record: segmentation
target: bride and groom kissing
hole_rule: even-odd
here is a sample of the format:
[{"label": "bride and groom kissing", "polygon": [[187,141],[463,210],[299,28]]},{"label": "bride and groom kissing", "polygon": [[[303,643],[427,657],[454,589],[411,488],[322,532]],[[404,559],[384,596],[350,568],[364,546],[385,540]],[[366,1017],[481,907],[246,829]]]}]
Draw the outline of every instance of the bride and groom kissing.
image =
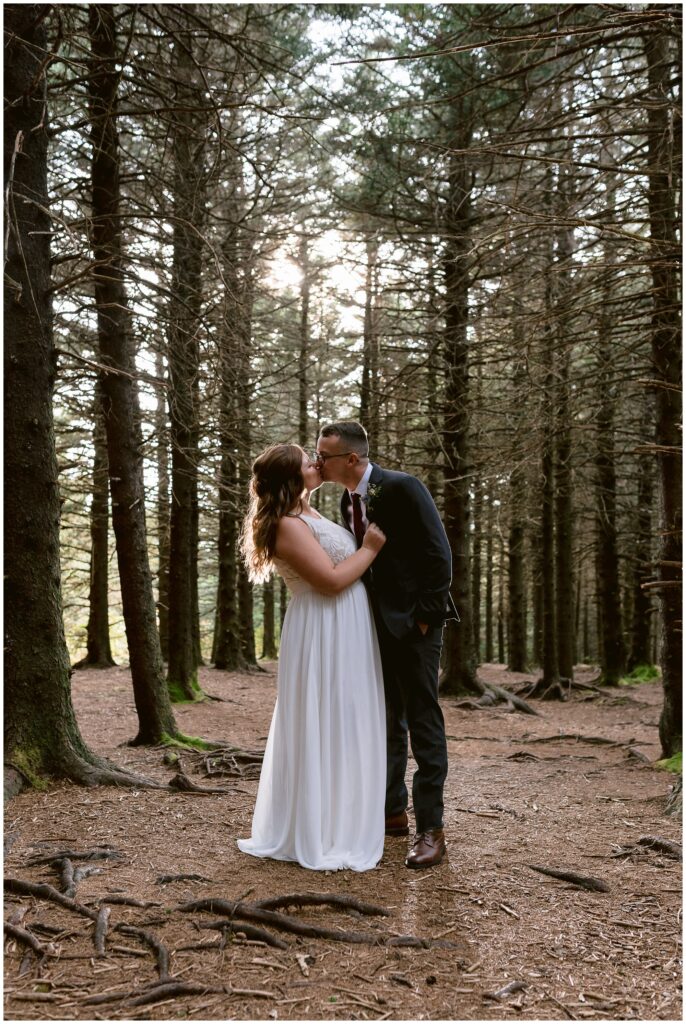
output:
[{"label": "bride and groom kissing", "polygon": [[[370,870],[382,857],[385,836],[409,836],[408,793],[405,781],[409,741],[416,764],[411,791],[416,833],[404,864],[410,869],[436,866],[447,852],[443,828],[443,791],[448,765],[444,720],[438,699],[439,662],[444,621],[457,617],[450,593],[452,557],[441,519],[427,488],[412,475],[386,470],[370,461],[366,430],[356,421],[341,421],[322,428],[312,457],[295,444],[273,444],[254,461],[250,490],[250,507],[243,526],[241,547],[252,581],[265,581],[274,570],[283,578],[291,596],[282,628],[277,680],[277,698],[265,751],[250,839],[237,841],[243,853],[295,862],[312,870]],[[342,485],[341,525],[323,517],[309,504],[312,492],[326,481]]]}]

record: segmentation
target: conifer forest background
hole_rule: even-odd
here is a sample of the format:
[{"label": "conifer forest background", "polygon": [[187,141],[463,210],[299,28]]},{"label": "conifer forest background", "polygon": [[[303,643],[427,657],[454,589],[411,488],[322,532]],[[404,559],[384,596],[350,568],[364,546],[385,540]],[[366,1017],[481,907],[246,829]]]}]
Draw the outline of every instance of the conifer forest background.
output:
[{"label": "conifer forest background", "polygon": [[[368,427],[373,461],[420,476],[436,498],[454,554],[453,594],[462,620],[445,631],[442,692],[479,695],[478,665],[496,661],[520,672],[539,666],[538,696],[563,699],[580,663],[598,665],[599,686],[661,671],[664,690],[660,735],[665,758],[681,751],[680,116],[681,6],[677,4],[170,4],[10,4],[5,7],[5,398],[7,588],[7,760],[30,780],[46,773],[118,779],[80,740],[69,696],[70,667],[130,662],[142,744],[175,734],[173,703],[202,697],[196,667],[248,669],[276,656],[287,597],[278,579],[252,587],[236,553],[252,461],[268,443],[292,440],[312,452],[320,426],[333,419],[358,418]],[[322,514],[337,517],[338,492],[326,484],[314,499]]]}]

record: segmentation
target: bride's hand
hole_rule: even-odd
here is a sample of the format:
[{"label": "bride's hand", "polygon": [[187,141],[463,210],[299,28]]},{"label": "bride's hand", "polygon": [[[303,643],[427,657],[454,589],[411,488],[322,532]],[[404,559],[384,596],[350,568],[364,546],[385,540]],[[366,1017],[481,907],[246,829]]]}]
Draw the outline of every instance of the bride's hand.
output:
[{"label": "bride's hand", "polygon": [[379,552],[386,542],[386,536],[380,528],[375,523],[371,523],[366,530],[363,541],[362,547],[369,549],[375,554]]}]

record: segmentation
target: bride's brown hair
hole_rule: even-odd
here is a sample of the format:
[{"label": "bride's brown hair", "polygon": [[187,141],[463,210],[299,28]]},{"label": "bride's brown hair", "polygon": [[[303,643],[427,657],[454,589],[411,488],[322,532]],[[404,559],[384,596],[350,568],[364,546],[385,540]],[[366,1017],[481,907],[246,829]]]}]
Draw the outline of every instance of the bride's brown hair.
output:
[{"label": "bride's brown hair", "polygon": [[250,505],[241,530],[240,548],[248,570],[249,578],[254,582],[263,582],[271,576],[278,521],[295,507],[305,488],[302,472],[303,449],[296,444],[273,444],[259,455],[253,464],[250,485]]}]

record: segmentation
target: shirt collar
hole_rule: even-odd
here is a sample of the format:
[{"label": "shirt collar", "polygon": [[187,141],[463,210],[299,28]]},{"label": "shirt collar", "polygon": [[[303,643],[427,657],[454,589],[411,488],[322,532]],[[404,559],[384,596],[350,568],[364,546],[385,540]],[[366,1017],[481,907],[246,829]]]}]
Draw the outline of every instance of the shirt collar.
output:
[{"label": "shirt collar", "polygon": [[369,461],[364,473],[353,492],[349,490],[349,494],[356,493],[362,498],[366,497],[370,477],[373,469],[373,464]]}]

